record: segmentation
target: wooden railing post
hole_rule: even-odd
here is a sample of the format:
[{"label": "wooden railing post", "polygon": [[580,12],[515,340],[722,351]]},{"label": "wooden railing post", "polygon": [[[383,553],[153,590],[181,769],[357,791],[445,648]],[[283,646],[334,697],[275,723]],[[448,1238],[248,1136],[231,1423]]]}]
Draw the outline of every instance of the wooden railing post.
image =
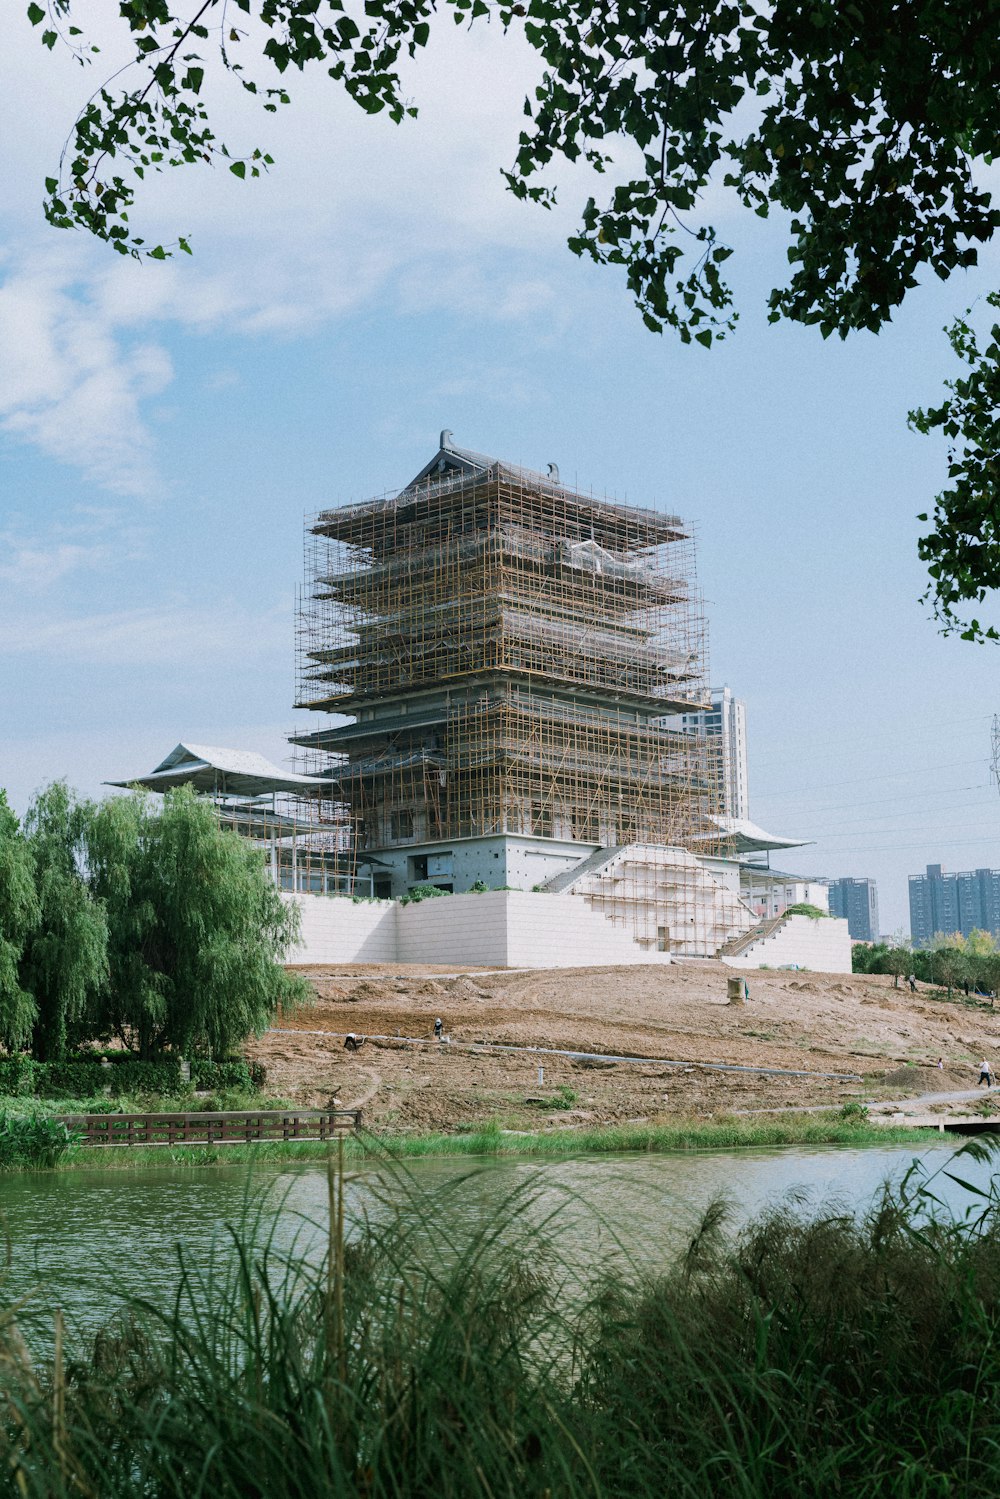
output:
[{"label": "wooden railing post", "polygon": [[239,1111],[221,1113],[141,1114],[59,1116],[67,1127],[82,1135],[84,1144],[109,1146],[250,1143],[274,1140],[291,1141],[326,1141],[352,1126],[356,1132],[361,1128],[362,1110],[325,1109],[321,1110]]}]

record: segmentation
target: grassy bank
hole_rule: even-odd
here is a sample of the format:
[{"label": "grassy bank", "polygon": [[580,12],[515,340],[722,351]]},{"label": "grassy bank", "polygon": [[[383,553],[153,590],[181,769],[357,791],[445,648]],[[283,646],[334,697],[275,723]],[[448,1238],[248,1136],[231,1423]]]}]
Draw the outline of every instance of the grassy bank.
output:
[{"label": "grassy bank", "polygon": [[[821,1115],[791,1115],[767,1119],[725,1118],[712,1120],[682,1119],[669,1123],[622,1125],[531,1133],[508,1131],[491,1124],[460,1134],[392,1134],[367,1131],[344,1141],[350,1159],[389,1155],[402,1160],[444,1156],[558,1159],[587,1154],[632,1153],[660,1153],[826,1145],[931,1144],[938,1138],[932,1132],[872,1126],[861,1116],[832,1113]],[[330,1148],[326,1142],[266,1142],[254,1145],[147,1147],[79,1147],[63,1155],[55,1169],[125,1171],[164,1165],[196,1167],[289,1161],[318,1161],[327,1158]],[[21,1169],[31,1169],[35,1163],[26,1162]]]},{"label": "grassy bank", "polygon": [[326,1253],[282,1254],[248,1223],[212,1262],[185,1260],[176,1292],[155,1305],[135,1299],[97,1335],[74,1337],[39,1294],[0,1316],[0,1438],[10,1489],[24,1499],[133,1499],[402,1499],[699,1499],[719,1493],[746,1499],[947,1499],[993,1499],[1000,1434],[1000,1205],[994,1188],[972,1188],[972,1216],[934,1219],[934,1178],[914,1173],[863,1216],[779,1206],[732,1235],[721,1205],[710,1207],[685,1249],[643,1271],[589,1261],[581,1278],[560,1249],[560,1214],[534,1181],[518,1186],[486,1221],[457,1227],[452,1191],[410,1192],[398,1216],[345,1229],[343,1177],[331,1172]]},{"label": "grassy bank", "polygon": [[685,1151],[835,1144],[859,1145],[880,1143],[928,1141],[928,1132],[875,1126],[856,1114],[846,1117],[839,1111],[821,1115],[790,1115],[766,1119],[725,1117],[710,1120],[691,1118],[659,1123],[609,1125],[577,1129],[526,1133],[506,1131],[488,1125],[464,1134],[399,1135],[386,1142],[393,1153],[407,1159],[432,1155],[481,1155],[547,1157],[624,1152],[662,1153]]}]

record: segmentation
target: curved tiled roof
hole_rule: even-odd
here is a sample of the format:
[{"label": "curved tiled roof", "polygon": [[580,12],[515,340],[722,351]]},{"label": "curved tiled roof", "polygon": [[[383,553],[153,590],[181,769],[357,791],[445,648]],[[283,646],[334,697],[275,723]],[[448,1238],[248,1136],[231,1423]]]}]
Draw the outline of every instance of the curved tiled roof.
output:
[{"label": "curved tiled roof", "polygon": [[257,752],[180,742],[150,773],[119,781],[110,781],[104,784],[126,788],[138,785],[151,790],[163,791],[172,787],[189,784],[199,791],[225,795],[230,794],[252,797],[317,788],[318,778],[282,770]]}]

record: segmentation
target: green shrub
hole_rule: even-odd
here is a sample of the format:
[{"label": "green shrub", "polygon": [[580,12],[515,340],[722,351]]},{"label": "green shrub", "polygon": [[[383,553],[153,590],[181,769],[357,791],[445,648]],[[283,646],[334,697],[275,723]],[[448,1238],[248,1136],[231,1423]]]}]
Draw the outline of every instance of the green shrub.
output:
[{"label": "green shrub", "polygon": [[18,1054],[12,1056],[0,1058],[0,1096],[8,1097],[31,1096],[35,1090],[37,1063],[27,1056]]},{"label": "green shrub", "polygon": [[[0,1097],[77,1098],[99,1097],[109,1092],[113,1098],[140,1095],[175,1095],[185,1092],[179,1057],[167,1057],[155,1062],[140,1060],[128,1052],[103,1053],[94,1053],[62,1062],[41,1063],[24,1056],[0,1058]],[[191,1062],[191,1079],[193,1087],[205,1089],[234,1089],[248,1094],[258,1090],[266,1084],[266,1068],[259,1062],[236,1058],[219,1061],[197,1060]]]},{"label": "green shrub", "polygon": [[0,1168],[51,1167],[76,1143],[79,1137],[73,1133],[59,1120],[42,1116],[29,1116],[17,1114],[0,1114]]},{"label": "green shrub", "polygon": [[808,902],[801,902],[786,907],[783,913],[784,916],[803,915],[815,920],[828,918],[830,913]]},{"label": "green shrub", "polygon": [[155,1062],[143,1061],[125,1054],[119,1054],[122,1059],[105,1066],[99,1061],[72,1061],[37,1064],[35,1091],[39,1097],[88,1096],[109,1089],[113,1097],[141,1093],[171,1093],[181,1090],[180,1064],[178,1058],[168,1058]]},{"label": "green shrub", "polygon": [[418,903],[424,900],[448,895],[452,893],[432,884],[421,883],[413,886],[401,899],[400,904]]},{"label": "green shrub", "polygon": [[566,1085],[559,1085],[554,1096],[542,1100],[541,1107],[550,1110],[567,1110],[573,1107],[577,1100],[577,1094],[574,1089]]},{"label": "green shrub", "polygon": [[219,1061],[201,1060],[191,1060],[191,1081],[197,1089],[233,1089],[249,1093],[262,1087],[266,1081],[266,1068],[259,1062],[239,1058]]}]

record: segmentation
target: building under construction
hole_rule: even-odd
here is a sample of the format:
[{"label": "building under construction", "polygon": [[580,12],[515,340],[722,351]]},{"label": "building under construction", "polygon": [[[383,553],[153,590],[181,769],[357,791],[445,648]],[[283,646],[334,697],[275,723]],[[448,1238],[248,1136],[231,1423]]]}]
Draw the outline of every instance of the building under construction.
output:
[{"label": "building under construction", "polygon": [[[322,512],[307,523],[306,580],[300,607],[297,706],[330,716],[330,723],[293,738],[322,776],[331,814],[349,822],[355,870],[373,880],[376,895],[398,897],[422,882],[460,893],[475,888],[565,888],[573,872],[589,881],[591,897],[649,946],[679,950],[679,927],[703,924],[685,909],[705,906],[705,868],[719,848],[721,768],[713,741],[679,728],[679,715],[708,705],[704,619],[695,581],[691,531],[676,516],[596,498],[561,483],[553,465],[546,476],[456,447],[445,431],[436,457],[399,493]],[[699,949],[715,949],[743,920],[714,909]]]},{"label": "building under construction", "polygon": [[[292,736],[304,764],[290,772],[252,752],[181,741],[151,772],[110,783],[161,792],[187,784],[214,803],[220,822],[259,846],[274,881],[301,911],[297,962],[425,962],[534,967],[660,962],[679,956],[720,956],[728,964],[850,971],[848,924],[777,915],[758,926],[750,896],[792,879],[746,861],[802,842],[767,834],[744,816],[722,815],[723,737],[704,732],[707,691],[704,619],[695,587],[692,534],[678,518],[597,498],[562,484],[553,465],[545,476],[458,448],[446,431],[433,460],[399,493],[323,512],[307,524],[306,581],[299,609],[297,705],[319,715],[318,727]],[[403,898],[428,884],[448,893],[494,893],[415,907]],[[367,906],[323,896],[376,896]]]}]

